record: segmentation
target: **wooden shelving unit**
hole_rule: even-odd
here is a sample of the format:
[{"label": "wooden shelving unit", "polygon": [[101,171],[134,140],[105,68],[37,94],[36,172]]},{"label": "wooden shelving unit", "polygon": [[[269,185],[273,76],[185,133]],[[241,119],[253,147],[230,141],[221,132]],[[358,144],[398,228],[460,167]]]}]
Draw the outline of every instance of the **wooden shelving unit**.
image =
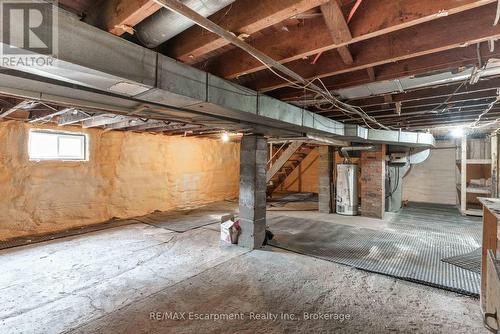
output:
[{"label": "wooden shelving unit", "polygon": [[[496,185],[497,183],[498,164],[497,159],[497,136],[491,136],[491,138],[481,138],[471,139],[464,135],[459,142],[457,146],[457,206],[463,215],[483,216],[483,212],[481,208],[478,197],[496,197],[498,189]],[[471,180],[485,180],[484,184],[473,184]]]}]

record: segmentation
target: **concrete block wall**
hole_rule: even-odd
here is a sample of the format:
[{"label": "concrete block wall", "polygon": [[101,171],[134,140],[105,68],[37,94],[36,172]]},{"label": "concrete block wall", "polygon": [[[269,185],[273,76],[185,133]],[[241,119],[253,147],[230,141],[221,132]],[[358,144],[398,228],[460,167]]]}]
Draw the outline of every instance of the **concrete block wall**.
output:
[{"label": "concrete block wall", "polygon": [[332,213],[334,208],[333,197],[333,170],[334,148],[330,146],[320,146],[318,149],[319,154],[318,189],[319,212],[326,213]]},{"label": "concrete block wall", "polygon": [[265,237],[266,217],[266,174],[267,152],[267,142],[266,138],[256,135],[251,135],[242,137],[240,149],[240,174],[239,207],[239,213],[241,232],[238,244],[243,247],[251,249],[260,248],[262,245]]},{"label": "concrete block wall", "polygon": [[360,179],[361,185],[361,215],[363,216],[383,219],[385,211],[385,163],[386,145],[380,145],[376,151],[362,151],[360,160],[361,170],[361,175]]}]

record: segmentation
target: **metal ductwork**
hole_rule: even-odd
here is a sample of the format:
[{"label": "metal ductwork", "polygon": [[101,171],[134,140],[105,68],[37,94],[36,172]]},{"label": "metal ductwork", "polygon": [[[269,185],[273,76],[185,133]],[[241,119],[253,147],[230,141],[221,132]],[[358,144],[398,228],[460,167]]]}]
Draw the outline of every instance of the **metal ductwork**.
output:
[{"label": "metal ductwork", "polygon": [[[161,8],[161,9],[140,23],[135,28],[137,37],[142,44],[149,48],[154,48],[194,25],[192,21],[165,8]],[[181,2],[201,15],[207,17],[215,13],[221,9],[233,3],[235,0],[219,0],[215,1],[199,0],[183,0]]]},{"label": "metal ductwork", "polygon": [[375,146],[371,145],[369,146],[351,146],[343,147],[340,149],[340,153],[343,158],[348,159],[349,159],[349,155],[348,152],[359,151],[367,151],[374,150],[375,148]]},{"label": "metal ductwork", "polygon": [[111,105],[108,111],[116,110],[115,106],[122,106],[123,110],[133,109],[134,115],[146,117],[154,115],[174,116],[180,121],[188,118],[203,124],[217,120],[236,127],[250,128],[253,132],[271,136],[301,136],[310,135],[360,143],[381,143],[411,147],[428,147],[434,145],[434,137],[428,133],[368,129],[357,125],[345,124],[270,97],[176,61],[163,55],[132,43],[82,22],[61,10],[58,19],[58,53],[51,63],[43,66],[16,64],[9,68],[18,73],[11,73],[7,70],[0,74],[0,92],[11,94],[22,90],[24,95],[41,99],[62,100],[68,102],[99,105]]}]

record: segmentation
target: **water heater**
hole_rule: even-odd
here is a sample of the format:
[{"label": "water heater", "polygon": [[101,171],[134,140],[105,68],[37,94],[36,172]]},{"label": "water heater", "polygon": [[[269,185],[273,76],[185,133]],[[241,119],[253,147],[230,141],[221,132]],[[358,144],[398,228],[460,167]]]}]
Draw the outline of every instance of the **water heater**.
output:
[{"label": "water heater", "polygon": [[344,215],[357,215],[358,211],[357,177],[358,175],[358,166],[354,164],[337,164],[337,184],[336,209],[336,213]]}]

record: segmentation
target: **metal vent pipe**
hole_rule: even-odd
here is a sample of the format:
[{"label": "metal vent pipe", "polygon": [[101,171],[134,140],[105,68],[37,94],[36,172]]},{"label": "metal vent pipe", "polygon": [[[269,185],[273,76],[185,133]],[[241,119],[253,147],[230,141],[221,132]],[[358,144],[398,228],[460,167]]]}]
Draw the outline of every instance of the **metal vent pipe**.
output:
[{"label": "metal vent pipe", "polygon": [[[192,21],[184,17],[165,8],[161,8],[160,10],[144,20],[135,27],[138,39],[148,48],[154,48],[194,25]],[[183,0],[182,3],[206,18],[207,17],[215,13],[221,9],[233,3],[235,0]]]}]

